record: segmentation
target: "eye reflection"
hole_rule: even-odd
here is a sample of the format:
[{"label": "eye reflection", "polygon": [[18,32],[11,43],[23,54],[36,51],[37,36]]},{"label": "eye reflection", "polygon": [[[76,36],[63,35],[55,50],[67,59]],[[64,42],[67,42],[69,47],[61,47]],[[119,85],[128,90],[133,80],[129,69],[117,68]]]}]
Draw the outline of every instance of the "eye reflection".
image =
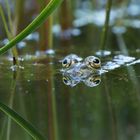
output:
[{"label": "eye reflection", "polygon": [[98,80],[94,81],[95,84],[99,84],[101,81],[102,80]]},{"label": "eye reflection", "polygon": [[77,85],[80,81],[79,81],[75,79],[75,80],[71,78],[73,77],[70,77],[70,75],[63,74],[63,75],[62,79],[64,84],[68,86],[73,87]]},{"label": "eye reflection", "polygon": [[69,85],[70,81],[71,80],[67,77],[65,75],[62,79],[64,84]]},{"label": "eye reflection", "polygon": [[88,78],[84,80],[85,85],[89,86],[90,87],[94,87],[99,85],[101,81],[101,75],[89,75],[91,76],[87,77]]},{"label": "eye reflection", "polygon": [[65,85],[73,87],[77,85],[78,83],[83,82],[86,86],[90,87],[94,87],[98,86],[101,82],[101,75],[94,75],[96,74],[90,75],[90,76],[83,79],[81,77],[81,79],[78,77],[72,77],[72,75],[71,75],[67,73],[68,74],[64,73],[66,74],[63,74],[63,79],[62,77],[63,82]]}]

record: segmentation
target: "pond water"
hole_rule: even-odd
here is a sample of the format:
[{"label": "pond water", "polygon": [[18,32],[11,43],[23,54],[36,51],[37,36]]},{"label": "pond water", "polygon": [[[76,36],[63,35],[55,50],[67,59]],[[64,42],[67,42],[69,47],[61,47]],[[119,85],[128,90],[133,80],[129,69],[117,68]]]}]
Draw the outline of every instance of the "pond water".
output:
[{"label": "pond water", "polygon": [[[101,31],[104,19],[98,17],[104,17],[105,10],[90,11],[83,7],[84,10],[77,10],[75,13],[75,19],[73,23],[74,28],[66,30],[62,33],[59,25],[55,25],[53,29],[54,33],[54,50],[50,50],[44,53],[35,52],[40,47],[38,42],[39,36],[37,32],[30,35],[22,42],[17,45],[20,53],[19,59],[20,63],[20,67],[12,66],[12,58],[5,55],[1,56],[0,63],[0,110],[1,108],[1,102],[17,113],[12,119],[6,115],[1,110],[0,115],[0,139],[5,140],[31,140],[36,139],[31,137],[32,131],[28,133],[27,127],[23,128],[22,124],[17,121],[19,115],[36,129],[34,133],[38,132],[45,137],[44,140],[103,140],[140,140],[140,57],[140,41],[138,37],[140,36],[140,22],[138,17],[140,14],[139,8],[134,0],[134,4],[125,9],[117,8],[112,11],[112,15],[105,54],[106,55],[102,56],[99,47],[101,35]],[[66,55],[73,53],[84,58],[91,55],[95,55],[101,58],[102,68],[107,69],[98,78],[101,82],[97,86],[91,87],[87,86],[84,82],[81,82],[72,87],[63,83],[63,74],[59,71],[63,68],[60,62]],[[0,46],[8,42],[6,38],[0,42]],[[128,15],[123,14],[126,9]],[[3,36],[2,31],[0,32]]]},{"label": "pond water", "polygon": [[[95,87],[89,87],[82,83],[77,84],[75,87],[71,87],[64,84],[62,80],[62,75],[59,70],[62,68],[61,64],[59,60],[65,57],[65,54],[57,53],[53,56],[36,57],[31,55],[24,56],[21,62],[20,68],[16,68],[12,67],[12,61],[8,61],[3,58],[0,65],[0,101],[2,102],[20,114],[24,119],[29,121],[35,128],[49,140],[66,139],[84,140],[89,139],[103,139],[107,140],[118,139],[122,140],[133,139],[137,140],[140,136],[140,123],[139,119],[140,115],[140,85],[139,87],[140,79],[140,70],[138,57],[140,54],[139,50],[134,52],[129,52],[132,57],[135,57],[138,63],[132,62],[127,65],[122,65],[101,75],[101,83]],[[33,139],[25,131],[24,129],[11,120],[1,112],[0,126],[1,130],[0,134],[1,139],[6,140],[10,138],[12,140]],[[119,52],[113,52],[114,54],[108,56],[101,58],[103,63],[113,60],[113,55]],[[87,52],[86,54],[91,55],[91,51]],[[30,60],[29,58],[34,58]]]}]

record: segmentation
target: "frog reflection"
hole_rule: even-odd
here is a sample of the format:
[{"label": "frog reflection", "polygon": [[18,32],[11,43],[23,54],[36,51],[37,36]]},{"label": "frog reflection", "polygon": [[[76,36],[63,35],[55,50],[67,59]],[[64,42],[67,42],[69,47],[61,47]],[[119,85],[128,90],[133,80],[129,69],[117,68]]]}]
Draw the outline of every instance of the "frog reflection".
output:
[{"label": "frog reflection", "polygon": [[67,75],[66,73],[64,74],[62,79],[64,84],[68,86],[74,87],[75,86],[79,83],[82,82],[87,86],[90,87],[94,87],[99,85],[101,81],[101,75],[96,75],[94,74],[87,77],[83,79],[77,78],[79,77],[75,78],[74,78],[69,75]]}]

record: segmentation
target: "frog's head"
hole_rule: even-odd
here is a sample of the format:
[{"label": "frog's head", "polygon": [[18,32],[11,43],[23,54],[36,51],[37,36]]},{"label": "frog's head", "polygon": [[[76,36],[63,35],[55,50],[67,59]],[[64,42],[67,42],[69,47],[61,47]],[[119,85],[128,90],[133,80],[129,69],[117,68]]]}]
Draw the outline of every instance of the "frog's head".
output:
[{"label": "frog's head", "polygon": [[82,61],[82,58],[77,56],[78,55],[72,54],[71,54],[67,56],[60,62],[62,62],[62,66],[65,68],[69,68],[73,66],[75,66],[73,65],[79,62]]},{"label": "frog's head", "polygon": [[101,67],[101,62],[99,58],[94,56],[89,56],[85,58],[84,62],[88,68],[95,69],[100,69]]}]

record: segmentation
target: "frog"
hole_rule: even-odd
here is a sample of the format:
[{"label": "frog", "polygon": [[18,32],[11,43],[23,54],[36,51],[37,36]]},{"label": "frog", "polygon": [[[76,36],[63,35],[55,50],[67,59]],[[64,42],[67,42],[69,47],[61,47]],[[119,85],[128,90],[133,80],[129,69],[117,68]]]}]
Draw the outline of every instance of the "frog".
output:
[{"label": "frog", "polygon": [[[69,55],[65,57],[62,61],[62,65],[64,69],[61,70],[65,73],[67,73],[73,77],[74,79],[79,77],[80,78],[84,78],[88,76],[93,73],[99,73],[99,72],[101,68],[101,62],[99,58],[94,56],[89,56],[84,59],[84,60],[80,58],[77,56],[71,55]],[[72,56],[74,57],[71,57]]]},{"label": "frog", "polygon": [[[122,66],[127,66],[139,63],[140,62],[138,58],[138,60],[134,57],[127,56],[120,54],[119,54],[115,56],[114,55],[113,59],[106,62],[104,62],[101,66],[101,62],[100,58],[99,58],[95,56],[89,56],[84,59],[76,55],[69,55],[64,58],[62,62],[63,64],[66,58],[68,63],[71,63],[66,65],[68,66],[66,68],[65,65],[62,64],[63,69],[61,69],[61,71],[63,78],[63,83],[72,87],[76,86],[78,83],[82,82],[86,85],[90,87],[93,87],[99,85],[101,81],[100,76],[105,73],[113,70],[118,68]],[[67,59],[72,59],[70,60]]]},{"label": "frog", "polygon": [[100,81],[99,79],[98,82],[95,80],[90,80],[95,78],[92,78],[94,73],[94,75],[99,74],[101,67],[101,62],[99,58],[94,56],[89,56],[84,59],[84,60],[80,57],[76,55],[72,54],[71,54],[67,56],[62,60],[61,59],[63,69],[61,69],[61,70],[63,77],[63,82],[67,85],[74,86],[78,84],[79,82],[83,81],[86,85],[90,85],[90,87],[97,85]]}]

